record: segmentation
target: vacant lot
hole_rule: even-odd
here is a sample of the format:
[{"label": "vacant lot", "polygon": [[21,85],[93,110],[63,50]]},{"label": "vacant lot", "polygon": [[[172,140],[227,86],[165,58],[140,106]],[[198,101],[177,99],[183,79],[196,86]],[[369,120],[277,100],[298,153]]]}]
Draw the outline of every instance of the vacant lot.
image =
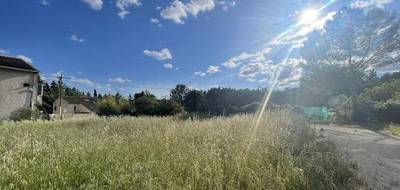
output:
[{"label": "vacant lot", "polygon": [[331,126],[324,126],[321,132],[324,136],[333,141],[338,147],[351,155],[357,162],[360,168],[360,175],[365,178],[371,188],[374,189],[391,190],[400,189],[400,140],[389,136],[380,132],[368,130],[367,129],[343,127]]},{"label": "vacant lot", "polygon": [[65,121],[6,123],[0,124],[0,189],[353,189],[356,182],[351,164],[341,160],[330,144],[317,141],[315,134],[302,119],[284,112],[268,114],[257,131],[253,129],[254,116],[238,116],[230,118],[218,118],[206,120],[188,120],[184,121],[174,118],[91,118]]}]

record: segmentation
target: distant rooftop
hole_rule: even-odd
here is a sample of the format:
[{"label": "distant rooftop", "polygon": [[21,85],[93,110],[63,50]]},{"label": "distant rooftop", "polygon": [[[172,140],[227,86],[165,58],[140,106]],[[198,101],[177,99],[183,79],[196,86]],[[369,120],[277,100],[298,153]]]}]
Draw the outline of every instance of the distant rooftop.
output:
[{"label": "distant rooftop", "polygon": [[63,100],[69,103],[70,104],[81,104],[83,105],[92,111],[96,112],[97,110],[97,108],[96,99],[92,97],[84,96],[63,96]]},{"label": "distant rooftop", "polygon": [[38,70],[33,67],[33,66],[21,59],[17,58],[13,58],[4,56],[0,56],[0,68],[6,68],[19,70],[23,70],[36,73],[39,72]]}]

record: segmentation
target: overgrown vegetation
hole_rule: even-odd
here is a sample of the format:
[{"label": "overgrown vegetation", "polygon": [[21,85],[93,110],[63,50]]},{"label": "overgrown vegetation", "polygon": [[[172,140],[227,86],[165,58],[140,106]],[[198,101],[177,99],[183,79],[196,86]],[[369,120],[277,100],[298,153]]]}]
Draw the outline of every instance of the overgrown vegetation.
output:
[{"label": "overgrown vegetation", "polygon": [[0,124],[0,189],[7,189],[275,189],[355,189],[356,183],[353,165],[342,159],[331,144],[318,141],[314,131],[300,118],[283,111],[268,114],[256,132],[252,132],[254,117],[250,115],[240,115],[229,118],[217,118],[206,120],[179,120],[172,117],[150,117],[94,118],[61,121],[13,122]]},{"label": "overgrown vegetation", "polygon": [[391,134],[392,135],[400,137],[400,126],[390,126],[386,128],[385,127],[385,131]]}]

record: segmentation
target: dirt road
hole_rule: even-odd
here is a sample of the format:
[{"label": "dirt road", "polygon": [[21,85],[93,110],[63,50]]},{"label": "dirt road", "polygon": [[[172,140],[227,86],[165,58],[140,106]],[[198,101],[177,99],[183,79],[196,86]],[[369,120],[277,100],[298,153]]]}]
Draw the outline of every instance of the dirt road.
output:
[{"label": "dirt road", "polygon": [[323,136],[334,142],[339,149],[349,153],[353,160],[355,160],[360,168],[360,175],[366,179],[371,189],[381,189],[400,190],[400,140],[389,136],[383,133],[364,129],[354,128],[347,128],[331,126],[323,126],[321,132]]}]

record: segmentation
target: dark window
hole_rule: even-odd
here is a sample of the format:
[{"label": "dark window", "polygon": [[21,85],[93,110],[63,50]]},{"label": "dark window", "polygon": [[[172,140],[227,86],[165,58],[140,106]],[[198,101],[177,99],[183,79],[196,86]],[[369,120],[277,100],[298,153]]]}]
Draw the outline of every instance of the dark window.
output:
[{"label": "dark window", "polygon": [[57,106],[55,106],[54,108],[55,112],[57,110]]},{"label": "dark window", "polygon": [[76,111],[77,107],[75,105],[74,107],[74,111]]},{"label": "dark window", "polygon": [[23,87],[30,87],[30,84],[28,83],[23,83]]}]

